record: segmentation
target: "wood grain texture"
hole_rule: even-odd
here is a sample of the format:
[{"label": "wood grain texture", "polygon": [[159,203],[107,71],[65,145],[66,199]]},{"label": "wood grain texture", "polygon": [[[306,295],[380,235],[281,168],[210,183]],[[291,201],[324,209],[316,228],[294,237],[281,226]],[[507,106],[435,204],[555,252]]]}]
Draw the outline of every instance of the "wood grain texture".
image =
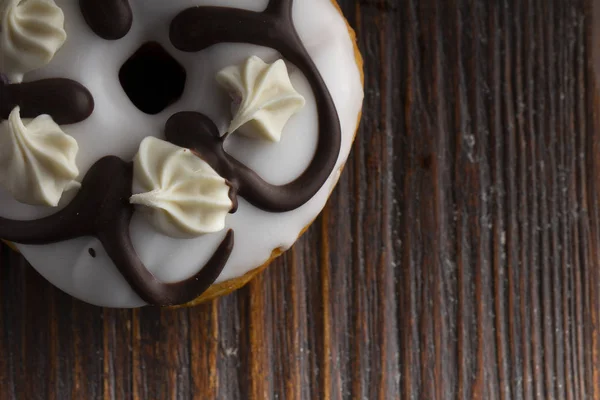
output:
[{"label": "wood grain texture", "polygon": [[363,122],[347,168],[324,213],[297,245],[243,290],[203,306],[181,310],[104,310],[79,303],[50,286],[7,247],[0,248],[0,400],[9,399],[492,399],[600,399],[600,2],[591,0],[341,0],[341,6],[356,31],[365,60],[366,94]]}]

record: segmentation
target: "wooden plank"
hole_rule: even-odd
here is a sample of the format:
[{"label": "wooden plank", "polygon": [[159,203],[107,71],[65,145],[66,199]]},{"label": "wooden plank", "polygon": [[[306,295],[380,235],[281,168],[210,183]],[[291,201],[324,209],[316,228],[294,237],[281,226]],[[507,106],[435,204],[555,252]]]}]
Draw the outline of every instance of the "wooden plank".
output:
[{"label": "wooden plank", "polygon": [[340,5],[355,28],[365,59],[366,81],[364,117],[352,155],[324,213],[292,249],[243,290],[192,310],[104,310],[88,306],[51,287],[16,254],[2,246],[0,255],[0,400],[90,398],[119,399],[413,399],[600,399],[600,111],[600,10],[600,0],[341,0]]},{"label": "wooden plank", "polygon": [[123,310],[105,309],[103,312],[103,397],[105,400],[112,399],[123,399],[132,398],[132,347],[133,331],[132,310]]}]

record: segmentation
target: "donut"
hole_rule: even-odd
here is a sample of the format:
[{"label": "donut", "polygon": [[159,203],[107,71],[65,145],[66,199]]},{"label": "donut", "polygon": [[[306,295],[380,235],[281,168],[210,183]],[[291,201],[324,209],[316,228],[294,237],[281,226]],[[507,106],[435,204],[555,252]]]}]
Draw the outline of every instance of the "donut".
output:
[{"label": "donut", "polygon": [[0,239],[14,246],[44,278],[61,290],[85,302],[103,307],[191,306],[238,289],[292,245],[321,212],[350,153],[360,118],[363,98],[362,61],[352,32],[335,1],[323,0],[6,0],[2,7],[0,41]]}]

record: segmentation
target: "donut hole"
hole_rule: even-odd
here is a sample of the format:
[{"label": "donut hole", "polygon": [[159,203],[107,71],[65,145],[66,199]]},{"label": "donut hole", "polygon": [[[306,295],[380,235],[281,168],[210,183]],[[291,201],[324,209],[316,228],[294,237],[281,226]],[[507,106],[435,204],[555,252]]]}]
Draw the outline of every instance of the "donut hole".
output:
[{"label": "donut hole", "polygon": [[133,104],[141,111],[147,114],[154,115],[159,113],[179,99],[184,91],[186,79],[186,71],[158,42],[149,42],[142,45],[122,66],[119,73],[119,79],[122,87]]}]

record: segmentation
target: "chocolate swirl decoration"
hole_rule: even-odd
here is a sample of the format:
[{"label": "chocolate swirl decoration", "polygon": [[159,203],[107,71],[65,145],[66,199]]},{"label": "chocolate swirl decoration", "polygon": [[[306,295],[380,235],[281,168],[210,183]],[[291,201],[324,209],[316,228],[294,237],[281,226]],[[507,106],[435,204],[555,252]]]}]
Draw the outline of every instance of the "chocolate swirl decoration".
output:
[{"label": "chocolate swirl decoration", "polygon": [[0,237],[6,240],[22,244],[46,244],[59,242],[85,236],[97,237],[120,272],[143,300],[150,304],[165,306],[171,305],[184,304],[195,299],[212,285],[222,271],[233,249],[234,237],[232,230],[228,232],[215,253],[198,274],[184,281],[170,284],[161,282],[145,267],[137,255],[130,237],[129,228],[134,209],[129,200],[132,194],[131,186],[133,171],[132,163],[127,163],[116,157],[109,156],[100,160],[88,171],[82,183],[82,188],[68,206],[54,215],[34,221],[18,221],[0,218]]},{"label": "chocolate swirl decoration", "polygon": [[116,40],[120,39],[126,35],[132,27],[133,19],[133,14],[128,0],[79,0],[80,8],[84,19],[92,31],[102,38],[108,40]]},{"label": "chocolate swirl decoration", "polygon": [[[273,48],[300,70],[308,80],[314,93],[318,112],[319,138],[314,158],[302,175],[289,184],[278,186],[269,184],[254,172],[228,155],[222,148],[223,143],[213,136],[214,130],[204,116],[185,113],[173,117],[167,127],[167,138],[175,144],[195,150],[221,175],[236,185],[240,195],[256,207],[273,212],[284,212],[296,209],[308,202],[322,187],[335,167],[341,147],[341,128],[337,112],[330,94],[316,66],[307,52],[294,27],[292,19],[293,0],[271,0],[266,10],[261,13],[223,7],[195,7],[184,10],[172,20],[170,31],[171,42],[177,49],[188,52],[197,52],[219,43],[228,42],[248,43]],[[184,129],[209,131],[208,139],[189,135]]]},{"label": "chocolate swirl decoration", "polygon": [[62,125],[74,124],[85,120],[92,114],[94,107],[94,100],[89,90],[79,83],[68,79],[57,78],[55,79],[46,79],[32,82],[9,84],[4,81],[0,82],[0,118],[7,119],[12,110],[18,105],[21,109],[21,115],[25,118],[34,118],[43,114],[49,114],[57,124]]}]

